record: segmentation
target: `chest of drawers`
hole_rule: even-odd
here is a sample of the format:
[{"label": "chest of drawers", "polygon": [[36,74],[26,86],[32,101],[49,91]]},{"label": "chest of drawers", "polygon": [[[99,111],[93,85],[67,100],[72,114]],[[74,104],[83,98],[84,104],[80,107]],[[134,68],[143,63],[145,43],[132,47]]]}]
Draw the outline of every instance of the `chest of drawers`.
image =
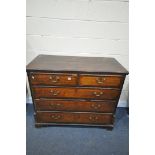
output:
[{"label": "chest of drawers", "polygon": [[113,58],[89,57],[58,56],[46,55],[38,55],[32,62],[27,65],[27,73],[33,101],[34,109],[35,123],[36,127],[47,125],[79,125],[111,127],[112,128],[114,124],[115,113],[125,78],[128,73],[126,69]]}]

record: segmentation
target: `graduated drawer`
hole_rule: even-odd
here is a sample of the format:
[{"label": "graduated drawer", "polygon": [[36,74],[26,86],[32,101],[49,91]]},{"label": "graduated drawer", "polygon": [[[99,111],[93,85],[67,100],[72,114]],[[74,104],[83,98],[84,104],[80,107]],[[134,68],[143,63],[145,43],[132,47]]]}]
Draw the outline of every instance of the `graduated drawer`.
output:
[{"label": "graduated drawer", "polygon": [[124,80],[124,77],[119,75],[92,75],[94,74],[90,75],[81,74],[80,76],[79,85],[82,86],[95,86],[108,87],[117,88],[121,88],[122,85]]},{"label": "graduated drawer", "polygon": [[100,112],[113,113],[115,109],[116,103],[115,101],[91,101],[75,100],[71,100],[49,99],[36,99],[35,102],[35,106],[37,111],[68,111],[72,111],[79,112],[77,111],[86,112]]},{"label": "graduated drawer", "polygon": [[34,85],[76,85],[77,83],[77,74],[56,73],[31,73],[29,79],[30,77],[31,84]]},{"label": "graduated drawer", "polygon": [[65,123],[82,124],[113,124],[113,115],[111,114],[100,114],[94,113],[96,114],[90,113],[84,113],[62,112],[37,112],[36,115],[36,123]]},{"label": "graduated drawer", "polygon": [[114,100],[118,98],[120,93],[120,90],[116,89],[112,89],[92,88],[71,88],[53,87],[33,87],[33,92],[34,98],[73,98],[94,99],[109,99]]}]

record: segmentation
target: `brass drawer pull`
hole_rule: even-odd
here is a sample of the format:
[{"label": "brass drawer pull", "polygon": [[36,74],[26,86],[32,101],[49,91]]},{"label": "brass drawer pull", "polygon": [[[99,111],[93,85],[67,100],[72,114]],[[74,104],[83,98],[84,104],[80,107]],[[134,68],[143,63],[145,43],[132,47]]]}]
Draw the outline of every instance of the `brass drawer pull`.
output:
[{"label": "brass drawer pull", "polygon": [[90,106],[94,109],[99,109],[101,106],[101,104],[93,104]]},{"label": "brass drawer pull", "polygon": [[89,120],[94,121],[98,120],[98,117],[96,116],[91,116],[90,115]]},{"label": "brass drawer pull", "polygon": [[56,96],[61,92],[56,90],[51,90],[50,93],[52,93],[53,96]]},{"label": "brass drawer pull", "polygon": [[53,103],[51,103],[50,106],[52,108],[56,108],[54,109],[61,107],[63,105],[58,103],[57,104]]},{"label": "brass drawer pull", "polygon": [[59,115],[51,114],[50,117],[51,118],[55,120],[61,119],[62,117],[62,115]]},{"label": "brass drawer pull", "polygon": [[99,97],[104,94],[102,93],[104,92],[93,92],[93,95],[97,96],[95,97]]},{"label": "brass drawer pull", "polygon": [[52,81],[51,82],[55,83],[59,81],[61,79],[59,77],[54,75],[55,76],[51,76],[48,78]]},{"label": "brass drawer pull", "polygon": [[106,79],[107,78],[97,77],[96,80],[98,84],[103,84]]}]

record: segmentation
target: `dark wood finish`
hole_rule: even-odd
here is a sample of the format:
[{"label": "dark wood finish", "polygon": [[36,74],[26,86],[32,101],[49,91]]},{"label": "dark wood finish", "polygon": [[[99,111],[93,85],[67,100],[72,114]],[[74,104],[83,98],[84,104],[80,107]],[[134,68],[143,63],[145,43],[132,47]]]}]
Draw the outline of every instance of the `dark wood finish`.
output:
[{"label": "dark wood finish", "polygon": [[113,122],[113,115],[109,114],[101,114],[95,113],[97,114],[91,113],[82,113],[78,112],[80,113],[66,112],[37,112],[36,115],[36,121],[39,123],[49,123],[53,122],[62,123],[72,123],[79,124],[77,123],[84,124],[112,124]]},{"label": "dark wood finish", "polygon": [[69,88],[51,87],[33,87],[34,97],[35,98],[75,98],[92,99],[108,99],[113,100],[117,99],[120,93],[120,90],[116,89],[110,89],[92,88]]},{"label": "dark wood finish", "polygon": [[77,74],[68,74],[62,73],[64,74],[60,73],[37,73],[39,72],[35,73],[36,72],[30,74],[30,76],[31,84],[34,85],[73,85],[73,86],[77,84]]},{"label": "dark wood finish", "polygon": [[94,101],[76,100],[67,100],[61,99],[63,100],[57,99],[36,99],[35,102],[36,110],[39,111],[70,111],[79,112],[77,111],[86,112],[98,112],[109,113],[113,113],[115,108],[116,102],[114,101]]},{"label": "dark wood finish", "polygon": [[97,72],[104,73],[123,74],[128,74],[128,72],[117,60],[113,58],[103,57],[91,57],[65,56],[44,55],[43,55],[38,55],[31,63],[27,65],[27,71],[47,71],[66,72],[92,72],[96,73]]},{"label": "dark wood finish", "polygon": [[89,127],[87,126],[91,127],[89,126],[94,127],[102,127],[107,129],[108,131],[110,127],[111,131],[112,130],[114,126],[113,124],[85,124],[87,123],[83,124],[77,123],[79,124],[73,123],[75,124],[71,123],[59,123],[55,122],[49,123],[39,123],[35,122],[35,127],[37,128],[42,127],[46,126],[44,127],[53,126],[78,126],[76,125],[83,127]]},{"label": "dark wood finish", "polygon": [[113,58],[103,58],[63,56],[58,56],[40,55],[35,59],[31,63],[27,65],[27,70],[31,93],[34,105],[35,117],[35,126],[39,127],[43,125],[71,125],[96,126],[113,127],[116,109],[119,99],[125,78],[128,73],[126,69]]},{"label": "dark wood finish", "polygon": [[117,88],[121,88],[123,80],[124,80],[124,77],[123,76],[115,75],[87,75],[81,74],[80,76],[79,85],[82,86],[98,86],[102,87]]}]

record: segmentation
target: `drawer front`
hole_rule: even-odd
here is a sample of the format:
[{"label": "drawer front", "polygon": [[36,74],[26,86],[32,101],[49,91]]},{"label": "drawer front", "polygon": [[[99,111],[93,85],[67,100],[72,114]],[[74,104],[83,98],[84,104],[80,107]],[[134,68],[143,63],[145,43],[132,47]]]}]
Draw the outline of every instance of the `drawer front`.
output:
[{"label": "drawer front", "polygon": [[32,85],[76,85],[77,83],[77,74],[73,74],[57,73],[31,73],[30,76],[30,80]]},{"label": "drawer front", "polygon": [[99,114],[95,113],[97,114],[89,113],[79,113],[63,112],[37,112],[36,115],[36,122],[39,123],[70,123],[77,124],[75,123],[84,124],[113,124],[113,115],[111,114]]},{"label": "drawer front", "polygon": [[121,88],[122,84],[123,84],[124,78],[123,76],[103,75],[80,75],[80,79],[79,84],[82,86],[97,86],[108,87],[117,88]]},{"label": "drawer front", "polygon": [[62,88],[54,87],[50,88],[44,87],[34,87],[32,88],[33,90],[34,98],[78,98],[89,99],[87,98],[94,99],[109,99],[114,100],[118,98],[120,93],[120,90],[114,89],[97,89],[91,88],[93,89],[83,88]]},{"label": "drawer front", "polygon": [[43,99],[36,99],[35,102],[36,110],[39,111],[51,111],[49,110],[58,111],[72,111],[79,112],[77,111],[86,112],[100,112],[113,113],[115,109],[116,103],[117,102],[111,101],[83,101],[73,100],[75,101],[69,100],[61,100]]}]

